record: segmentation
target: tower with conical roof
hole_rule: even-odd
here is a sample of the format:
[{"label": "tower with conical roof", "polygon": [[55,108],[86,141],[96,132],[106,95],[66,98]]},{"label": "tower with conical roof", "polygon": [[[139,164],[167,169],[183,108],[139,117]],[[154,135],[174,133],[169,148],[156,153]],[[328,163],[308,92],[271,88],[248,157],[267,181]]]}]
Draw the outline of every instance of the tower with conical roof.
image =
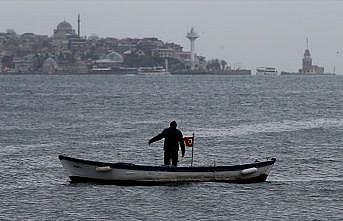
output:
[{"label": "tower with conical roof", "polygon": [[195,53],[194,55],[195,49],[195,40],[200,37],[199,34],[194,31],[194,28],[191,28],[190,32],[188,32],[186,36],[190,41],[191,57],[191,69],[194,69],[195,57]]},{"label": "tower with conical roof", "polygon": [[303,59],[302,60],[302,71],[303,73],[307,73],[311,72],[312,66],[312,60],[309,48],[308,36],[306,39],[306,48]]}]

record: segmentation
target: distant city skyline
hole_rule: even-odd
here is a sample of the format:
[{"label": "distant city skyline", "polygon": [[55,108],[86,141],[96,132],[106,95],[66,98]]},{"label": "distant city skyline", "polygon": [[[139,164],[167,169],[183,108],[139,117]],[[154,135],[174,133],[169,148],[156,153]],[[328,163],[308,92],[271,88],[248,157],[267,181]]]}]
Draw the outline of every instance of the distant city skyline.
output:
[{"label": "distant city skyline", "polygon": [[337,74],[343,74],[342,54],[343,48],[343,30],[341,26],[343,19],[340,15],[343,8],[343,2],[337,1],[304,1],[271,1],[267,0],[229,1],[123,1],[38,1],[23,1],[16,0],[12,1],[2,1],[0,9],[0,32],[4,32],[8,29],[13,29],[18,33],[32,32],[38,34],[52,35],[55,28],[61,21],[66,20],[77,30],[77,15],[81,14],[81,36],[88,36],[94,33],[101,37],[130,38],[157,37],[164,41],[180,43],[186,50],[190,50],[189,40],[185,36],[192,26],[201,35],[196,44],[196,53],[209,59],[214,58],[225,59],[233,66],[254,69],[258,66],[275,66],[281,71],[296,71],[301,68],[303,55],[306,48],[306,37],[309,37],[309,47],[314,63],[325,67],[325,72],[332,72],[335,65]]}]

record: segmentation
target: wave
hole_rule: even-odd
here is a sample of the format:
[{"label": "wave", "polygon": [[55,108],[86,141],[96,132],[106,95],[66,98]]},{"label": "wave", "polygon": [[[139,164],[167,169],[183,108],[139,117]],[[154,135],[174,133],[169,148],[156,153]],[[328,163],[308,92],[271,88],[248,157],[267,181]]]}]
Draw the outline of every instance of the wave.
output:
[{"label": "wave", "polygon": [[53,146],[54,146],[59,143],[39,143],[37,144],[22,144],[14,145],[0,146],[0,156],[6,156],[15,154],[20,153],[24,154],[25,153],[29,151],[46,148]]},{"label": "wave", "polygon": [[128,124],[136,125],[141,124],[155,124],[164,123],[164,121],[160,120],[144,120],[140,121],[136,121],[130,122]]},{"label": "wave", "polygon": [[284,183],[289,183],[296,182],[294,183],[300,182],[298,183],[305,182],[338,182],[343,182],[343,178],[329,178],[325,177],[319,178],[307,178],[309,177],[301,179],[302,178],[296,179],[282,179],[274,178],[276,179],[270,178],[269,177],[268,182],[273,182],[273,183],[277,182]]},{"label": "wave", "polygon": [[343,119],[337,119],[329,118],[327,119],[323,118],[318,119],[297,121],[288,120],[277,122],[271,122],[252,124],[244,124],[236,126],[229,128],[202,128],[198,129],[194,128],[194,133],[199,137],[216,137],[231,136],[235,137],[246,136],[253,134],[262,133],[274,133],[289,132],[303,130],[315,129],[338,128],[343,127]]}]

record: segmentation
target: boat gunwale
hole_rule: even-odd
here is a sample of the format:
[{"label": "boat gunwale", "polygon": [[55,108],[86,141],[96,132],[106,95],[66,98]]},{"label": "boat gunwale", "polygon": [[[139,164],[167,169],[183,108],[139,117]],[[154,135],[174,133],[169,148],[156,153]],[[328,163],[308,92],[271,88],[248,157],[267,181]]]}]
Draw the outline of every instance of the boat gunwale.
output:
[{"label": "boat gunwale", "polygon": [[184,167],[176,167],[156,166],[152,166],[138,165],[130,163],[107,163],[96,161],[87,160],[75,158],[59,155],[59,160],[65,160],[73,162],[85,164],[93,166],[110,166],[111,168],[118,169],[132,170],[145,171],[150,171],[173,172],[199,172],[232,171],[236,171],[256,167],[256,168],[273,165],[277,159],[271,158],[270,160],[259,162],[247,164],[227,166],[216,166]]}]

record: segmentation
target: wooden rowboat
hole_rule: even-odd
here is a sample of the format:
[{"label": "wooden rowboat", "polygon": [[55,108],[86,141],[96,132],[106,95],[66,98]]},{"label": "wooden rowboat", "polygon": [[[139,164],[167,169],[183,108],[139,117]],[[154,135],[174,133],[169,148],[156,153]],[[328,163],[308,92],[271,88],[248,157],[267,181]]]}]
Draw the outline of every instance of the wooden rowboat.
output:
[{"label": "wooden rowboat", "polygon": [[249,164],[236,165],[232,166],[212,166],[190,167],[147,166],[126,163],[108,163],[93,161],[78,159],[60,155],[59,158],[64,168],[72,182],[93,182],[106,184],[127,185],[157,185],[167,183],[200,182],[220,182],[243,183],[253,183],[265,181],[270,171],[276,160],[275,158],[261,162],[257,162]]}]

